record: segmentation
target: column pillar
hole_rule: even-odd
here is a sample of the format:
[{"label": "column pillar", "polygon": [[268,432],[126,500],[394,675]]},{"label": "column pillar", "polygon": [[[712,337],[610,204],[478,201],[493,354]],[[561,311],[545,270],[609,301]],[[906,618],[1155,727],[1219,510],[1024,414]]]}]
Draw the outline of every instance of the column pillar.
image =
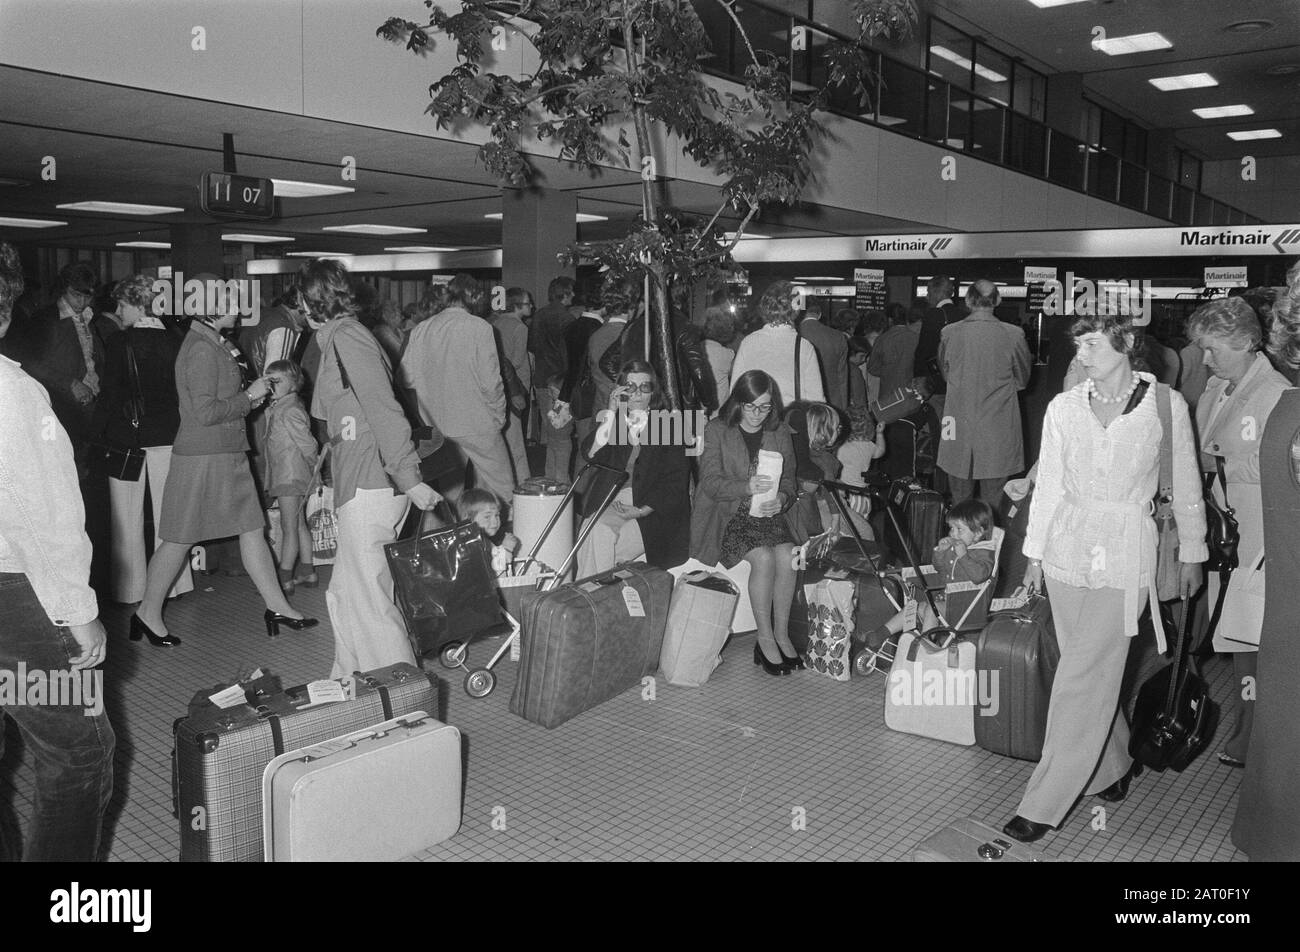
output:
[{"label": "column pillar", "polygon": [[221,278],[225,278],[222,248],[221,233],[228,225],[206,223],[202,224],[180,223],[170,225],[171,259],[173,273],[180,271],[189,277],[205,272],[214,274]]},{"label": "column pillar", "polygon": [[505,287],[521,287],[532,292],[538,307],[546,303],[546,286],[557,276],[575,277],[576,268],[563,266],[556,260],[556,255],[577,240],[577,198],[574,192],[537,189],[535,190],[503,190],[502,252],[502,282]]}]

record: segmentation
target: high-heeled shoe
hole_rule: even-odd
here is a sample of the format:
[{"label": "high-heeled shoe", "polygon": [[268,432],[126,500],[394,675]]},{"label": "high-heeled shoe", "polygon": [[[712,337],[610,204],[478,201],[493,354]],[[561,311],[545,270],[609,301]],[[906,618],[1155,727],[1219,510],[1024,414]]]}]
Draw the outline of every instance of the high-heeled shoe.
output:
[{"label": "high-heeled shoe", "polygon": [[131,641],[139,641],[142,637],[147,638],[151,645],[158,647],[170,647],[177,646],[182,643],[180,639],[170,635],[160,636],[155,633],[139,618],[138,614],[133,614],[130,620],[129,637]]},{"label": "high-heeled shoe", "polygon": [[789,675],[791,668],[785,663],[773,663],[768,660],[757,643],[755,643],[754,654],[754,664],[761,665],[766,674],[774,676]]},{"label": "high-heeled shoe", "polygon": [[778,651],[781,655],[784,663],[791,671],[796,670],[804,670],[807,666],[803,657],[797,654],[793,657],[786,655],[782,648],[778,644]]},{"label": "high-heeled shoe", "polygon": [[312,628],[319,624],[318,619],[306,617],[300,619],[282,615],[268,609],[263,613],[268,637],[277,637],[281,625],[296,631]]}]

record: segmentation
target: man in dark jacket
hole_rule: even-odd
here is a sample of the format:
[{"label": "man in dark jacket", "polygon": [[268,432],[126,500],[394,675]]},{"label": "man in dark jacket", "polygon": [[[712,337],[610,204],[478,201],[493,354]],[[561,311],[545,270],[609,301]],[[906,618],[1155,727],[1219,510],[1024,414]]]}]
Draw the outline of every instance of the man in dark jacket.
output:
[{"label": "man in dark jacket", "polygon": [[848,339],[844,333],[823,323],[817,313],[809,310],[799,325],[802,334],[816,349],[822,370],[825,396],[829,405],[846,412],[848,405]]},{"label": "man in dark jacket", "polygon": [[967,312],[953,301],[954,283],[950,277],[937,276],[930,279],[927,286],[927,312],[920,329],[914,360],[914,377],[925,378],[932,392],[939,394],[946,392],[946,385],[937,363],[939,345],[943,328],[962,319]]},{"label": "man in dark jacket", "polygon": [[562,377],[568,369],[567,346],[564,333],[575,318],[571,308],[574,297],[574,280],[561,275],[551,281],[547,291],[548,301],[546,306],[536,311],[529,326],[528,351],[534,357],[533,385],[540,417],[543,439],[547,447],[545,474],[550,479],[568,481],[572,449],[573,426],[571,422],[557,428],[549,418],[556,399],[550,383],[558,376]]}]

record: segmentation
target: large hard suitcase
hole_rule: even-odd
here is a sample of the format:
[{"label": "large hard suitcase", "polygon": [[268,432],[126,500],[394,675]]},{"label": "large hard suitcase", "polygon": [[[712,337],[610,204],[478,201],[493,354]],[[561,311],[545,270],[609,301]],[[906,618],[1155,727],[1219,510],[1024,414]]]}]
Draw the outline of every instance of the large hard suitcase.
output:
[{"label": "large hard suitcase", "polygon": [[917,862],[1045,862],[1050,861],[1045,853],[1031,845],[1020,842],[985,824],[973,819],[965,819],[957,821],[925,838],[912,852],[911,859]]},{"label": "large hard suitcase", "polygon": [[641,563],[624,563],[607,572],[547,591],[525,595],[522,608],[522,649],[518,677],[509,707],[512,712],[550,729],[636,685],[658,667],[674,583],[669,572]]},{"label": "large hard suitcase", "polygon": [[721,661],[720,653],[731,632],[731,624],[739,597],[738,587],[726,576],[717,572],[697,571],[686,574],[677,581],[673,590],[668,619],[660,656],[660,667],[668,682],[677,686],[698,687],[705,683]]},{"label": "large hard suitcase", "polygon": [[926,638],[910,631],[900,635],[885,694],[885,724],[889,729],[968,746],[975,744],[975,709],[983,692],[977,682],[975,666],[975,644],[962,638],[948,637],[943,645],[935,646]]},{"label": "large hard suitcase", "polygon": [[441,842],[455,834],[461,823],[462,774],[461,735],[457,728],[439,722],[422,710],[282,755],[272,760],[262,776],[263,842],[267,862],[392,862]]},{"label": "large hard suitcase", "polygon": [[[944,535],[946,509],[941,493],[924,487],[914,479],[902,479],[893,481],[889,489],[888,502],[894,509],[908,538],[906,542],[918,561],[923,563],[928,561],[934,547]],[[908,564],[908,553],[892,521],[887,520],[884,526],[884,536],[887,547],[899,564]]]},{"label": "large hard suitcase", "polygon": [[355,700],[310,706],[305,686],[259,698],[257,707],[249,704],[223,709],[211,704],[174,724],[174,795],[180,833],[181,861],[260,861],[262,857],[262,775],[267,765],[278,755],[418,710],[438,710],[437,682],[410,664],[399,664],[358,675]]},{"label": "large hard suitcase", "polygon": [[975,723],[975,742],[984,749],[1015,758],[1035,761],[1041,758],[1052,686],[1060,654],[1047,597],[1035,596],[1021,609],[994,613],[976,640],[976,675],[988,685],[989,703],[977,708]]}]

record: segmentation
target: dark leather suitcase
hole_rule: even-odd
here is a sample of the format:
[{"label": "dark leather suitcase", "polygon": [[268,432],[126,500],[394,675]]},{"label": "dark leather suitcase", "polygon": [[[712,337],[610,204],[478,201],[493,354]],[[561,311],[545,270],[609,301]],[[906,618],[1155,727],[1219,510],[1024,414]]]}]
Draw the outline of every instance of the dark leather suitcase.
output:
[{"label": "dark leather suitcase", "polygon": [[398,664],[359,675],[355,700],[309,706],[305,686],[258,697],[258,703],[223,709],[209,703],[174,724],[173,784],[175,812],[179,820],[181,861],[261,861],[263,857],[262,779],[265,768],[276,756],[416,711],[438,711],[437,682],[412,665]]},{"label": "dark leather suitcase", "polygon": [[[946,532],[945,518],[946,510],[942,494],[934,490],[927,489],[914,479],[899,479],[890,484],[888,503],[893,506],[915,557],[920,564],[929,563],[934,547]],[[891,521],[886,520],[884,528],[886,546],[901,566],[908,563],[907,553]]]},{"label": "dark leather suitcase", "polygon": [[995,702],[978,708],[975,719],[976,743],[984,749],[1015,758],[1035,761],[1041,758],[1052,686],[1060,655],[1048,599],[1043,596],[1033,596],[1024,608],[994,613],[976,640],[976,682],[988,685],[988,694]]},{"label": "dark leather suitcase", "polygon": [[525,594],[522,604],[522,645],[518,677],[510,705],[510,711],[549,729],[628,690],[658,668],[673,588],[673,577],[666,571],[641,563],[624,563],[610,571],[544,592]]}]

